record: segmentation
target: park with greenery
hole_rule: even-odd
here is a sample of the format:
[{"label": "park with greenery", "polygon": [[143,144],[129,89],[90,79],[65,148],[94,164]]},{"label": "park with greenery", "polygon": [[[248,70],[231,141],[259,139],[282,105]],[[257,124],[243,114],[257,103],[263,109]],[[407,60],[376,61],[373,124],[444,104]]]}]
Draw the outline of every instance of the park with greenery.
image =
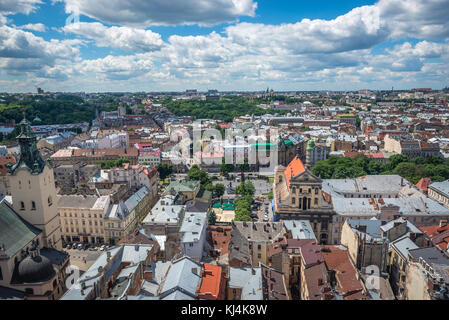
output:
[{"label": "park with greenery", "polygon": [[236,96],[226,96],[216,101],[186,100],[174,100],[171,98],[164,99],[163,102],[169,111],[179,116],[191,116],[197,119],[208,119],[221,120],[227,122],[231,122],[236,117],[247,115],[254,115],[259,116],[270,113],[286,114],[286,111],[273,110],[260,108],[258,106],[262,101]]},{"label": "park with greenery", "polygon": [[440,182],[449,179],[449,163],[447,159],[436,157],[422,158],[424,157],[409,158],[403,155],[395,155],[391,156],[388,162],[384,164],[379,161],[361,154],[353,158],[332,156],[327,161],[317,161],[311,170],[313,174],[324,179],[335,179],[354,178],[369,175],[387,175],[396,174],[405,178],[415,184],[423,177],[428,177],[434,182]]},{"label": "park with greenery", "polygon": [[23,117],[23,110],[25,110],[27,118],[34,125],[67,124],[81,122],[91,122],[96,116],[96,108],[99,112],[116,110],[119,104],[118,100],[111,97],[98,98],[94,103],[88,101],[77,95],[66,94],[62,94],[57,96],[27,96],[24,100],[20,100],[13,98],[5,99],[0,105],[0,123],[10,123],[13,119],[17,123],[21,121]]}]

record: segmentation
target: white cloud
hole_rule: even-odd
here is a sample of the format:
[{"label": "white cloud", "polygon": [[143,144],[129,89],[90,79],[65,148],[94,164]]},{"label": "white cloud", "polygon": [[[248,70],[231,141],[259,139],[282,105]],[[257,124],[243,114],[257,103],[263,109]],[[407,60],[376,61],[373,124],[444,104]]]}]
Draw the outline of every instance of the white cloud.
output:
[{"label": "white cloud", "polygon": [[409,37],[423,39],[440,40],[449,37],[449,0],[381,0],[375,5],[379,8],[382,19],[388,24],[391,35],[394,39],[401,39]]},{"label": "white cloud", "polygon": [[44,32],[46,31],[46,27],[44,24],[40,23],[35,23],[37,24],[29,24],[18,26],[16,27],[19,29],[32,30],[30,31]]},{"label": "white cloud", "polygon": [[47,66],[53,66],[64,61],[75,61],[79,55],[78,45],[80,44],[80,40],[54,40],[46,41],[42,38],[38,37],[31,33],[6,26],[0,27],[0,62],[1,70],[5,70],[9,73],[20,73],[38,70]]},{"label": "white cloud", "polygon": [[294,24],[268,25],[261,24],[243,23],[228,27],[226,30],[227,35],[235,42],[262,51],[270,51],[274,52],[278,48],[282,48],[296,54],[311,53],[316,53],[339,52],[369,48],[387,39],[389,34],[380,19],[378,7],[370,6],[364,6],[353,10],[348,13],[333,20],[322,20],[318,19],[314,20],[305,19]]},{"label": "white cloud", "polygon": [[92,75],[100,79],[119,80],[127,80],[147,73],[152,69],[153,65],[150,59],[144,55],[136,55],[132,56],[108,56],[104,58],[91,60],[85,60],[75,66],[75,69],[83,75],[91,76]]},{"label": "white cloud", "polygon": [[1,0],[0,3],[0,13],[2,13],[6,15],[20,13],[28,14],[36,9],[38,5],[44,3],[40,0]]},{"label": "white cloud", "polygon": [[253,0],[198,0],[194,1],[178,0],[130,0],[126,1],[118,0],[98,0],[94,1],[86,0],[60,0],[66,3],[66,12],[73,12],[76,10],[85,15],[103,22],[122,25],[147,27],[150,25],[174,25],[189,24],[210,25],[228,22],[236,21],[238,17],[245,16],[254,16],[257,5]]},{"label": "white cloud", "polygon": [[81,22],[77,23],[73,23],[66,26],[62,29],[64,32],[77,34],[85,37],[94,40],[97,46],[102,47],[112,47],[119,48],[126,51],[137,52],[146,52],[160,49],[163,45],[163,42],[160,35],[149,30],[138,29],[127,27],[107,27],[100,23],[96,22],[92,23]]},{"label": "white cloud", "polygon": [[[356,8],[332,20],[304,19],[296,23],[269,25],[258,23],[238,23],[224,28],[222,33],[212,32],[206,35],[192,36],[171,35],[165,43],[159,34],[146,30],[147,24],[211,23],[222,20],[211,14],[216,8],[216,3],[209,1],[196,1],[196,9],[200,14],[187,15],[192,6],[191,2],[170,2],[173,12],[185,6],[187,10],[176,17],[167,18],[165,10],[156,20],[144,6],[160,4],[155,0],[145,1],[132,8],[126,6],[137,0],[126,2],[114,0],[105,5],[103,0],[88,3],[83,0],[66,0],[67,6],[79,4],[82,13],[109,23],[122,23],[129,26],[107,26],[99,22],[83,22],[61,28],[68,35],[74,34],[92,41],[98,47],[120,48],[133,54],[126,56],[108,56],[97,59],[81,60],[77,46],[81,43],[54,40],[46,41],[30,33],[0,25],[0,68],[11,74],[22,74],[26,72],[40,80],[47,79],[50,86],[52,79],[69,79],[83,88],[110,90],[182,90],[187,87],[252,90],[270,87],[295,90],[324,89],[348,90],[365,87],[382,88],[406,86],[443,86],[447,84],[448,72],[442,71],[449,61],[448,33],[446,8],[442,4],[449,4],[449,0],[411,0],[412,6],[404,0],[382,0],[374,5]],[[234,1],[235,9],[238,13],[233,19],[245,12],[250,15],[252,1]],[[371,49],[390,39],[399,40],[397,45],[384,50],[382,54],[374,54]],[[424,40],[413,44],[402,40],[409,37]],[[208,22],[202,17],[203,8],[210,16]],[[187,20],[179,21],[180,16],[190,16]],[[99,11],[100,5],[104,5],[104,12]],[[64,85],[53,81],[55,87]],[[232,0],[220,0],[216,2],[229,2]],[[139,29],[129,25],[140,25]]]}]

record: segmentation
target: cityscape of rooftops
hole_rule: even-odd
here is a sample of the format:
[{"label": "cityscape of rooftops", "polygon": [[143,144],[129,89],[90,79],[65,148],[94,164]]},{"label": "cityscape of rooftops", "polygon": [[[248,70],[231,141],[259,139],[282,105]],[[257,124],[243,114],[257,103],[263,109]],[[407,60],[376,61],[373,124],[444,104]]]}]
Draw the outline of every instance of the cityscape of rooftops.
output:
[{"label": "cityscape of rooftops", "polygon": [[[286,308],[306,307],[310,300],[387,301],[397,303],[407,300],[449,301],[449,0],[318,0],[314,1],[260,0],[120,0],[0,0],[0,300],[83,300],[134,301],[181,317],[191,316],[215,318],[247,315],[259,318],[278,316]],[[274,301],[290,301],[280,307]]]}]

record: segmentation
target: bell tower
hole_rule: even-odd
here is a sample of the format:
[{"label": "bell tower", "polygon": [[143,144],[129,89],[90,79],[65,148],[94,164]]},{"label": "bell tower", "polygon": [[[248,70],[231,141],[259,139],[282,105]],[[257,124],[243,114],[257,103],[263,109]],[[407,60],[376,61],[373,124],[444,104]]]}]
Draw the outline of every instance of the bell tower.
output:
[{"label": "bell tower", "polygon": [[44,247],[54,248],[59,250],[62,248],[61,237],[61,230],[57,207],[56,191],[53,170],[50,165],[42,159],[36,145],[36,138],[31,128],[30,123],[26,120],[24,112],[24,118],[20,123],[20,133],[17,138],[20,148],[20,153],[19,158],[15,165],[10,167],[8,174],[9,179],[14,210],[26,221],[43,231]]}]

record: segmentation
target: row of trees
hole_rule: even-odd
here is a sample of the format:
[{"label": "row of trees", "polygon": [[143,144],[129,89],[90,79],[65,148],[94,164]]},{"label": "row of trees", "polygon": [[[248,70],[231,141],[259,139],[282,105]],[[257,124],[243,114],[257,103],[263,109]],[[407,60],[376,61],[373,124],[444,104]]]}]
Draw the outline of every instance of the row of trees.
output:
[{"label": "row of trees", "polygon": [[241,183],[236,189],[236,193],[242,196],[235,201],[235,221],[252,221],[251,214],[251,206],[253,205],[254,201],[255,187],[251,181],[247,181]]},{"label": "row of trees", "polygon": [[439,157],[422,158],[424,157],[410,158],[403,155],[393,155],[386,164],[385,164],[361,154],[352,158],[331,156],[327,161],[318,161],[311,170],[313,174],[317,175],[324,179],[334,179],[353,178],[368,175],[380,175],[397,174],[416,184],[422,177],[428,177],[435,182],[440,182],[449,179],[449,162]]}]

